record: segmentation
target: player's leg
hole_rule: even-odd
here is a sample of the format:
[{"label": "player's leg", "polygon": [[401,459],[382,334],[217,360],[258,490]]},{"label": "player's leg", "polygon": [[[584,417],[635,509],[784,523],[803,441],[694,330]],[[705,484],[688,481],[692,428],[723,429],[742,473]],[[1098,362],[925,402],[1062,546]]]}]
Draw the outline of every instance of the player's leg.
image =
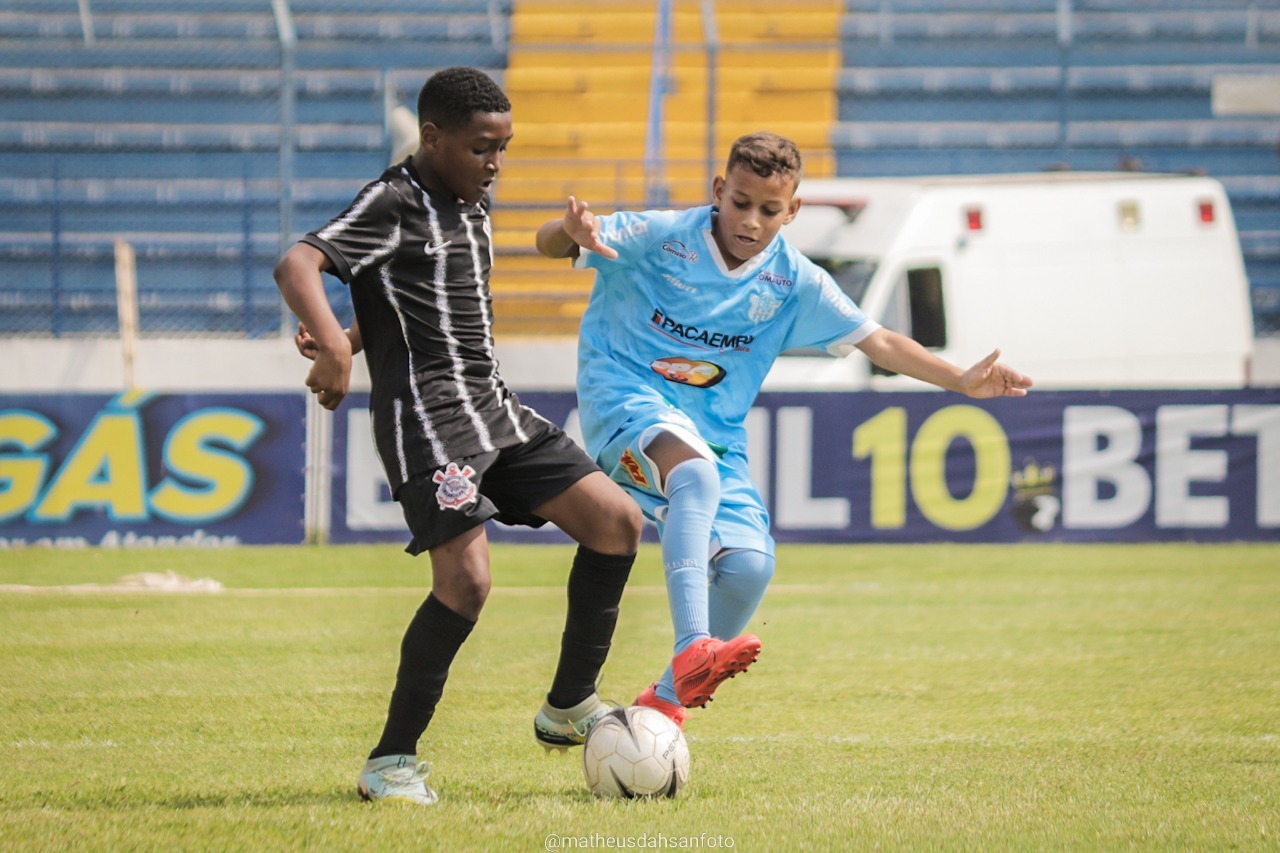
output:
[{"label": "player's leg", "polygon": [[427,765],[417,762],[418,743],[429,724],[440,699],[453,660],[473,628],[490,586],[487,542],[483,527],[477,527],[431,550],[433,585],[431,593],[414,615],[402,639],[399,666],[383,732],[360,775],[359,790],[363,799],[402,799],[428,806],[436,801],[435,792],[425,784]]},{"label": "player's leg", "polygon": [[684,707],[704,706],[720,683],[744,670],[759,656],[760,640],[750,635],[723,640],[711,636],[708,586],[710,543],[721,496],[720,469],[709,447],[685,429],[662,426],[642,440],[642,451],[658,470],[667,501],[662,532],[663,562],[675,637],[671,684],[677,703]]},{"label": "player's leg", "polygon": [[[728,642],[730,651],[736,648],[746,650],[741,663],[748,664],[755,660],[751,652],[759,653],[759,640],[751,635],[741,633],[762,597],[772,572],[774,544],[769,532],[768,515],[758,491],[751,481],[746,457],[740,453],[729,452],[719,460],[721,498],[713,526],[713,540],[723,547],[711,561],[708,597],[708,623],[712,638]],[[676,692],[673,668],[669,667],[660,679],[638,697],[637,702],[657,708],[681,723],[684,714],[674,712],[682,707]],[[727,672],[726,678],[735,675],[739,670]]]},{"label": "player's leg", "polygon": [[543,707],[535,719],[535,738],[545,749],[563,749],[583,743],[590,726],[612,708],[599,697],[595,686],[608,655],[618,617],[621,598],[638,548],[642,522],[640,510],[618,485],[601,472],[595,470],[535,510],[579,542],[567,581],[567,612],[556,671]]},{"label": "player's leg", "polygon": [[[359,776],[358,790],[365,800],[406,800],[427,806],[437,801],[436,793],[425,784],[426,765],[417,761],[418,743],[432,719],[453,660],[470,633],[488,595],[491,584],[488,547],[483,524],[497,509],[478,492],[478,485],[496,454],[485,454],[459,466],[461,481],[437,484],[433,472],[410,480],[396,493],[414,538],[407,550],[416,555],[426,551],[431,557],[432,589],[411,620],[401,642],[399,666],[383,732]],[[452,500],[439,501],[436,493],[448,486]]]},{"label": "player's leg", "polygon": [[591,724],[611,708],[597,695],[595,686],[611,645],[622,594],[639,545],[642,517],[638,506],[613,482],[561,431],[551,427],[523,446],[506,451],[486,479],[487,494],[502,509],[496,519],[511,524],[540,525],[550,520],[578,542],[567,585],[568,606],[559,659],[552,685],[534,723],[535,740],[548,749],[564,749],[582,743]]},{"label": "player's leg", "polygon": [[[762,599],[773,574],[774,556],[752,548],[720,552],[711,562],[711,584],[708,595],[709,609],[709,625],[712,637],[721,639],[738,637],[747,625]],[[661,678],[640,694],[635,703],[659,709],[682,727],[687,715],[676,694],[672,668],[668,667]]]},{"label": "player's leg", "polygon": [[735,637],[744,630],[757,609],[774,574],[775,560],[772,554],[752,549],[733,549],[721,551],[712,561],[711,586],[709,591],[710,629],[713,637]]},{"label": "player's leg", "polygon": [[681,437],[668,430],[658,430],[644,446],[644,451],[657,469],[668,501],[661,540],[664,572],[673,626],[675,631],[673,653],[678,654],[697,641],[709,637],[707,585],[710,541],[713,522],[720,497],[719,477],[714,460],[706,457]]},{"label": "player's leg", "polygon": [[[773,573],[774,558],[765,552],[751,549],[720,551],[711,562],[711,584],[708,595],[709,607],[709,624],[712,637],[721,638],[737,638],[747,625],[762,599]],[[678,700],[675,689],[672,668],[668,667],[661,678],[640,694],[635,703],[661,710],[682,728],[688,713]]]}]

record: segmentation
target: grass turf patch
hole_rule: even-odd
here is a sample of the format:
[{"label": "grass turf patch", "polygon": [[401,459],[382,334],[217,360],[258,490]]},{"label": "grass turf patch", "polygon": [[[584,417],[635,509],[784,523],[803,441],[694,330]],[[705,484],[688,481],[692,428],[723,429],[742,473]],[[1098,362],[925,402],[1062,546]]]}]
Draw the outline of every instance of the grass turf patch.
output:
[{"label": "grass turf patch", "polygon": [[[555,666],[570,548],[494,546],[495,588],[476,631],[461,652],[422,750],[443,800],[433,809],[369,807],[354,797],[355,772],[381,729],[403,628],[427,591],[428,565],[390,546],[182,551],[29,551],[0,553],[0,584],[55,586],[110,582],[127,573],[170,570],[223,583],[223,593],[0,591],[0,837],[7,848],[360,849],[539,849],[548,835],[566,837],[559,849],[647,844],[710,848],[712,839],[740,850],[883,847],[901,849],[1272,848],[1280,825],[1280,570],[1280,545],[995,546],[782,546],[774,585],[751,626],[765,641],[764,655],[747,675],[730,682],[687,725],[693,759],[690,787],[674,802],[595,801],[584,789],[577,753],[547,756],[533,744],[530,723]],[[669,653],[670,627],[657,550],[646,546],[629,586],[602,693],[626,702],[659,673]]]}]

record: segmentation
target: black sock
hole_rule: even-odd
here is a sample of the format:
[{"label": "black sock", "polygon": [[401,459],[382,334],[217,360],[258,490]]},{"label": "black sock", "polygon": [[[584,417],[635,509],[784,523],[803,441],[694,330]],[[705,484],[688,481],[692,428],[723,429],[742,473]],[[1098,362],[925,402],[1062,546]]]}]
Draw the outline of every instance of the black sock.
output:
[{"label": "black sock", "polygon": [[586,699],[595,689],[595,684],[608,653],[618,616],[619,604],[635,555],[605,555],[580,546],[577,550],[568,580],[568,610],[558,666],[547,700],[555,708],[569,708]]},{"label": "black sock", "polygon": [[400,662],[386,722],[380,741],[370,754],[370,758],[399,754],[416,755],[418,742],[429,723],[442,694],[450,666],[457,652],[470,633],[475,623],[455,613],[431,593],[411,621],[402,640]]}]

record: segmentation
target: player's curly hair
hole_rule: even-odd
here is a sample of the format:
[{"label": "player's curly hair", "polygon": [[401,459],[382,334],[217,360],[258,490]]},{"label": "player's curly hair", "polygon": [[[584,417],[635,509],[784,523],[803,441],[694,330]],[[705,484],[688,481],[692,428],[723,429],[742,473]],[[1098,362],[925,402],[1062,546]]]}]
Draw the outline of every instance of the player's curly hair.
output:
[{"label": "player's curly hair", "polygon": [[731,146],[726,167],[726,175],[736,167],[740,166],[750,169],[759,176],[767,178],[778,175],[788,178],[798,185],[802,175],[802,160],[798,148],[792,140],[771,132],[761,131],[739,137]]},{"label": "player's curly hair", "polygon": [[453,130],[468,124],[476,112],[501,113],[511,111],[511,103],[501,89],[487,74],[473,67],[457,66],[440,70],[429,77],[420,91],[417,103],[419,125],[431,122],[445,130]]}]

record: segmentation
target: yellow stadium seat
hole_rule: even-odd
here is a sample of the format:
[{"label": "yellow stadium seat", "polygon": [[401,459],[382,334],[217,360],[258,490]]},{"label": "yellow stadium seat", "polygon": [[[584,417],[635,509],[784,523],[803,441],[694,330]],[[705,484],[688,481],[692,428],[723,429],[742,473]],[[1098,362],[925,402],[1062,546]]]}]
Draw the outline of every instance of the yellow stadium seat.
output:
[{"label": "yellow stadium seat", "polygon": [[714,128],[708,127],[708,65],[701,0],[673,0],[669,65],[660,76],[663,118],[660,168],[645,162],[654,74],[652,45],[656,23],[654,0],[514,0],[509,61],[503,82],[512,100],[516,134],[495,196],[493,292],[499,306],[497,334],[574,334],[594,276],[535,254],[534,238],[541,223],[561,215],[568,194],[588,200],[596,212],[638,208],[661,196],[673,208],[705,203],[733,139],[766,128],[792,138],[801,149],[809,177],[835,174],[835,158],[829,143],[836,116],[836,78],[841,59],[837,41],[843,0],[716,0],[714,5],[719,42],[715,71]]}]

